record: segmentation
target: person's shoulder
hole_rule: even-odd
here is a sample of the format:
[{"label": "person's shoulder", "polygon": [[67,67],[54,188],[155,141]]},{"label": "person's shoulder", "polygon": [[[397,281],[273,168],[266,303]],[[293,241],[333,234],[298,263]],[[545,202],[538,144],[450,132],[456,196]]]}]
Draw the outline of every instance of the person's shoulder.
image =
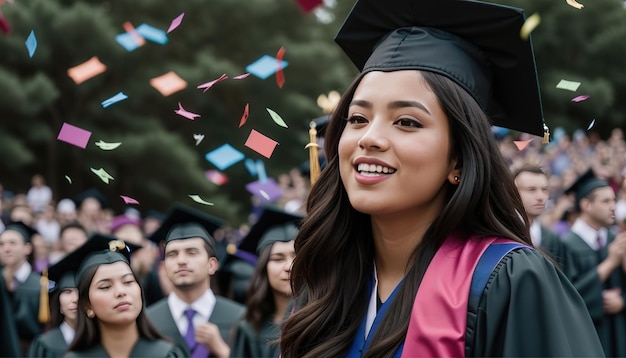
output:
[{"label": "person's shoulder", "polygon": [[225,309],[244,311],[246,307],[242,304],[231,299],[225,297],[219,296],[216,295],[216,306],[218,305]]},{"label": "person's shoulder", "polygon": [[550,259],[537,249],[530,247],[521,247],[510,251],[505,255],[497,266],[492,275],[508,276],[511,281],[515,281],[524,280],[530,277],[541,277],[554,276],[559,270]]},{"label": "person's shoulder", "polygon": [[150,314],[164,310],[169,310],[169,307],[167,302],[168,300],[166,296],[158,301],[147,307],[146,310],[147,313]]},{"label": "person's shoulder", "polygon": [[133,353],[138,352],[143,356],[172,358],[183,357],[185,356],[183,352],[174,344],[168,341],[160,339],[152,340],[140,339],[140,340],[133,351]]}]

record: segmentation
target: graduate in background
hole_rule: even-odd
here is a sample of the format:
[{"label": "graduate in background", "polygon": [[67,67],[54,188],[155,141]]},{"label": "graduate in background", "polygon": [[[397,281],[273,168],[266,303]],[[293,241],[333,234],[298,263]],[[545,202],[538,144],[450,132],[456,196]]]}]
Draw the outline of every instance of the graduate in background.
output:
[{"label": "graduate in background", "polygon": [[548,259],[531,247],[528,223],[513,178],[490,129],[492,124],[537,135],[548,135],[543,119],[531,42],[519,37],[524,20],[523,10],[479,1],[443,0],[358,0],[335,39],[361,72],[351,86],[346,90],[325,132],[327,165],[312,188],[307,205],[307,213],[295,242],[296,254],[291,273],[296,311],[284,323],[280,341],[282,357],[382,357],[417,356],[440,357],[487,356],[602,356],[602,350],[581,297],[562,272]]},{"label": "graduate in background", "polygon": [[141,286],[129,263],[131,251],[125,243],[110,236],[95,233],[89,241],[66,257],[66,272],[74,271],[79,294],[78,307],[78,314],[75,337],[66,354],[65,358],[94,357],[183,357],[182,352],[161,336],[148,319],[145,311]]},{"label": "graduate in background", "polygon": [[540,248],[556,261],[562,270],[568,261],[568,253],[559,236],[555,233],[541,224],[539,218],[545,211],[545,206],[549,198],[548,178],[542,168],[536,165],[527,164],[517,169],[513,174],[515,184],[519,192],[530,226],[530,234],[532,242],[535,247]]},{"label": "graduate in background", "polygon": [[615,193],[607,181],[596,177],[591,168],[582,175],[567,189],[566,194],[575,194],[575,207],[580,214],[572,226],[570,232],[564,234],[561,239],[571,253],[572,261],[565,268],[566,273],[583,298],[596,328],[606,355],[611,357],[618,356],[626,356],[626,274],[622,264],[626,259],[626,233],[615,235],[608,229],[615,224]]},{"label": "graduate in background", "polygon": [[48,268],[48,275],[50,280],[54,281],[55,285],[50,295],[50,316],[49,329],[44,333],[40,335],[32,342],[27,355],[29,357],[62,358],[75,336],[77,317],[78,292],[73,271],[64,272],[67,265],[67,258]]},{"label": "graduate in background", "polygon": [[251,358],[278,357],[280,353],[278,342],[281,326],[292,296],[290,281],[291,265],[295,256],[294,241],[298,231],[296,224],[303,218],[271,207],[266,207],[260,217],[240,244],[238,251],[254,252],[258,255],[258,259],[248,292],[245,317],[238,322],[234,335],[231,353],[231,357],[247,357]]},{"label": "graduate in background", "polygon": [[149,239],[163,246],[165,270],[173,286],[173,290],[168,296],[149,307],[148,314],[161,333],[177,344],[187,357],[230,357],[231,348],[228,344],[230,335],[235,324],[243,314],[244,306],[232,300],[215,295],[211,287],[211,278],[216,272],[219,265],[216,255],[214,240],[211,233],[223,225],[221,220],[189,207],[181,205],[174,205],[161,226]]},{"label": "graduate in background", "polygon": [[0,357],[16,357],[21,355],[20,342],[14,322],[13,314],[11,310],[11,306],[5,285],[4,279],[0,278],[0,336],[1,340],[0,349]]},{"label": "graduate in background", "polygon": [[0,262],[2,266],[0,280],[3,280],[10,307],[20,341],[21,354],[25,354],[32,340],[43,332],[43,326],[39,319],[39,312],[41,292],[40,274],[34,272],[28,260],[33,250],[31,240],[37,231],[21,222],[12,222],[7,225],[4,231],[0,235]]}]

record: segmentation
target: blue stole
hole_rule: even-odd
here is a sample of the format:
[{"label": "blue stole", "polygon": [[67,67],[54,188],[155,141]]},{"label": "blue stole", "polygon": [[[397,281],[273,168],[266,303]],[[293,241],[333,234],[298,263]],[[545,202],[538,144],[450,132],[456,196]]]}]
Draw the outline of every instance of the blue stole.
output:
[{"label": "blue stole", "polygon": [[[349,358],[359,358],[363,356],[363,354],[369,345],[378,327],[384,318],[396,295],[404,280],[404,277],[398,284],[386,301],[382,304],[377,313],[369,332],[367,339],[365,337],[367,314],[363,318],[357,331],[351,347],[346,356]],[[371,297],[373,288],[372,279],[367,281],[367,289],[368,297]],[[402,352],[402,345],[395,353],[394,356],[399,358]]]}]

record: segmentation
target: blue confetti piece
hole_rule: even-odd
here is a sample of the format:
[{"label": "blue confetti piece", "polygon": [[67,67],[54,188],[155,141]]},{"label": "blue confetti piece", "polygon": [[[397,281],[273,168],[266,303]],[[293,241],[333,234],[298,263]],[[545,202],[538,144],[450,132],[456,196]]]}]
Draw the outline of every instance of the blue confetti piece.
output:
[{"label": "blue confetti piece", "polygon": [[244,159],[244,155],[229,144],[224,144],[218,148],[206,154],[205,158],[210,162],[216,166],[220,171],[224,170],[238,162]]},{"label": "blue confetti piece", "polygon": [[256,164],[259,180],[259,182],[263,184],[266,182],[267,182],[267,177],[266,170],[264,164],[265,163],[261,160],[257,160]]},{"label": "blue confetti piece", "polygon": [[106,108],[116,103],[126,99],[129,97],[122,92],[119,92],[119,93],[112,97],[108,99],[107,99],[101,103],[104,108]]},{"label": "blue confetti piece", "polygon": [[137,33],[138,33],[143,37],[148,40],[158,43],[162,45],[167,44],[168,40],[166,32],[160,29],[151,26],[146,24],[142,24],[136,28]]},{"label": "blue confetti piece", "polygon": [[130,52],[138,48],[139,46],[131,34],[124,32],[125,33],[117,34],[115,38],[116,42],[126,49],[126,50]]},{"label": "blue confetti piece", "polygon": [[[254,62],[250,64],[246,67],[246,71],[262,79],[266,79],[275,73],[279,70],[278,61],[277,59],[269,55],[265,55]],[[281,61],[280,66],[281,70],[288,66],[288,62],[284,61]]]},{"label": "blue confetti piece", "polygon": [[37,46],[37,40],[35,36],[34,30],[31,30],[31,31],[25,43],[26,46],[28,51],[29,57],[32,58],[36,50]]},{"label": "blue confetti piece", "polygon": [[254,160],[250,158],[247,158],[244,163],[245,163],[246,168],[251,176],[255,177],[257,174],[257,168],[256,164]]}]

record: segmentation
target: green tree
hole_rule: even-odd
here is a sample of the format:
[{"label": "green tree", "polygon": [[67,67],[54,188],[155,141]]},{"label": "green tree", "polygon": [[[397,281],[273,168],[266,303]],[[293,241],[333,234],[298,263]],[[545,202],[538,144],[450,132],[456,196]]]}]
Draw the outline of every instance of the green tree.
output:
[{"label": "green tree", "polygon": [[[2,174],[1,182],[8,188],[25,191],[33,174],[43,172],[58,198],[73,196],[89,187],[96,187],[107,195],[117,211],[124,206],[118,195],[132,196],[141,202],[140,209],[155,208],[165,211],[174,200],[197,206],[188,198],[188,194],[197,194],[216,205],[202,209],[235,222],[245,220],[250,201],[244,184],[256,179],[239,163],[224,171],[231,181],[220,188],[206,180],[203,171],[215,168],[203,158],[206,153],[227,142],[252,159],[263,159],[269,176],[276,176],[309,159],[304,146],[308,141],[307,121],[321,114],[315,100],[319,94],[344,89],[356,72],[331,40],[347,10],[338,6],[335,21],[328,24],[320,23],[313,14],[303,14],[291,0],[244,1],[240,0],[193,0],[178,2],[164,0],[100,1],[23,0],[1,8],[14,27],[11,35],[0,39],[0,113],[2,120],[0,143]],[[247,65],[265,54],[274,55],[282,45],[286,50],[284,59],[290,63],[284,71],[286,82],[281,90],[273,77],[263,80],[251,76],[241,81],[225,80],[204,93],[195,87],[226,74],[230,77],[244,73]],[[115,35],[124,32],[123,25],[126,20],[137,26],[143,23],[164,29],[182,12],[186,14],[180,27],[169,34],[165,46],[150,42],[129,53],[114,41]],[[87,60],[95,55],[108,67],[106,72],[77,86],[68,76],[67,69]],[[188,82],[188,88],[165,98],[149,85],[150,79],[172,70]],[[64,121],[92,132],[91,140],[84,150],[55,139]],[[269,160],[243,145],[252,128],[281,143]],[[39,44],[33,58],[29,58],[23,42],[31,30],[35,31]],[[121,91],[129,98],[105,109],[100,102]],[[202,117],[191,121],[175,114],[179,103]],[[290,128],[285,129],[273,123],[265,108],[270,108],[280,114]],[[89,168],[103,168],[115,178],[107,186]],[[98,140],[123,143],[114,151],[104,151],[93,144]],[[239,121],[247,102],[251,108],[248,122],[239,129]],[[204,140],[197,146],[192,134],[205,134]]]}]

